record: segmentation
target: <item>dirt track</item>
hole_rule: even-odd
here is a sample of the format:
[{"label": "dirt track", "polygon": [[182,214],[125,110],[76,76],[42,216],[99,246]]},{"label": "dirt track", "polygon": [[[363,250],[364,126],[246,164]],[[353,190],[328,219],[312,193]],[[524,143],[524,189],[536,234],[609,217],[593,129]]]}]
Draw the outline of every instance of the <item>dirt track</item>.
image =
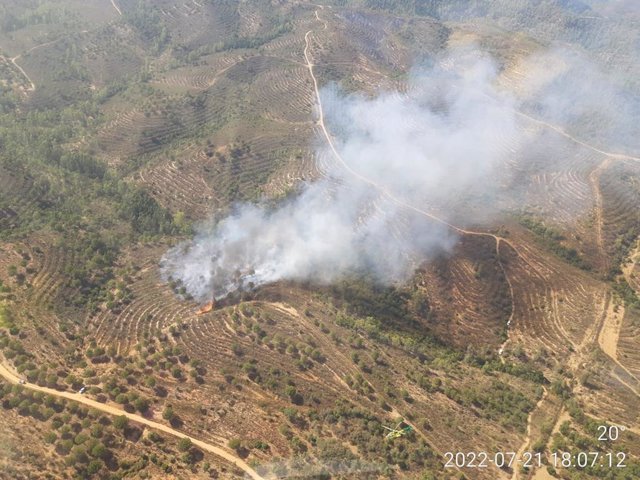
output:
[{"label": "dirt track", "polygon": [[[13,64],[22,74],[27,80],[31,84],[27,91],[31,92],[36,89],[36,85],[28,75],[24,69],[16,61],[23,56],[32,52],[37,49],[54,44],[61,40],[65,37],[61,37],[61,38],[36,45],[30,48],[26,51],[10,59]],[[87,33],[86,29],[85,31],[79,33]]]},{"label": "dirt track", "polygon": [[624,313],[624,306],[619,304],[617,313],[614,302],[612,298],[605,307],[604,320],[602,328],[598,337],[598,341],[602,351],[615,361],[617,358],[617,347],[621,324]]},{"label": "dirt track", "polygon": [[118,13],[121,17],[122,15],[122,13],[120,9],[117,5],[114,0],[111,0],[111,3],[114,8]]},{"label": "dirt track", "polygon": [[[522,456],[531,443],[532,440],[531,435],[532,418],[535,411],[541,407],[546,398],[548,393],[546,388],[543,387],[543,394],[535,406],[528,415],[527,422],[526,436],[524,441],[516,454],[516,458],[522,458]],[[517,480],[520,476],[520,469],[515,468],[511,480]]]},{"label": "dirt track", "polygon": [[31,79],[26,72],[17,62],[21,55],[16,56],[10,59],[12,63],[21,73],[27,80],[30,84],[30,87],[26,89],[28,90],[26,91],[34,91],[36,87],[34,83]]},{"label": "dirt track", "polygon": [[608,268],[607,255],[605,250],[603,234],[603,205],[602,194],[600,188],[600,179],[602,172],[608,168],[613,158],[609,156],[597,167],[593,170],[589,176],[590,183],[591,183],[595,198],[595,219],[596,239],[602,262],[605,268]]},{"label": "dirt track", "polygon": [[629,160],[637,162],[640,162],[640,157],[637,157],[625,154],[605,151],[600,149],[571,135],[561,128],[557,126],[532,117],[520,111],[516,111],[515,113],[533,122],[555,131],[570,140],[591,150],[609,157],[620,160]]},{"label": "dirt track", "polygon": [[[202,449],[226,460],[242,470],[251,478],[255,480],[265,480],[260,475],[241,459],[219,447],[207,443],[194,438],[186,434],[167,426],[148,419],[136,414],[126,412],[116,407],[98,402],[78,393],[61,391],[28,383],[23,386],[28,389],[45,393],[58,397],[72,400],[108,414],[116,416],[124,416],[133,421],[163,432],[178,438],[189,438],[193,444]],[[20,378],[3,363],[0,363],[0,375],[9,382],[15,384],[19,382]]]}]

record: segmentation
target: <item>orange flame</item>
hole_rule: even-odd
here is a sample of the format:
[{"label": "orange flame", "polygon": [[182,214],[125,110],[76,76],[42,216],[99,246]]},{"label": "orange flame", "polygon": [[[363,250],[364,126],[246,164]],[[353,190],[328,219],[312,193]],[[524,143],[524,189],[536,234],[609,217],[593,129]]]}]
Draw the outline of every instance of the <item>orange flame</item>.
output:
[{"label": "orange flame", "polygon": [[209,312],[212,311],[215,306],[215,302],[213,300],[201,306],[196,313],[197,315],[201,315]]}]

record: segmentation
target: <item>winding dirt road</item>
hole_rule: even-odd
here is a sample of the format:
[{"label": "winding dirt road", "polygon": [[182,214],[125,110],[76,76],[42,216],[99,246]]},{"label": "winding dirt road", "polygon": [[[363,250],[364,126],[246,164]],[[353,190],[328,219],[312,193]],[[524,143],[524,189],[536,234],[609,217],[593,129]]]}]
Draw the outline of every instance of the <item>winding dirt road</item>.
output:
[{"label": "winding dirt road", "polygon": [[[34,46],[30,48],[26,51],[10,59],[13,64],[21,73],[27,80],[30,84],[30,87],[26,89],[29,93],[37,89],[35,84],[25,71],[17,62],[22,56],[30,53],[37,49],[54,44],[66,37],[62,37],[57,39],[40,44]],[[85,30],[79,33],[87,33],[87,31]]]},{"label": "winding dirt road", "polygon": [[[28,383],[22,385],[28,389],[45,393],[58,397],[74,401],[111,415],[118,416],[124,416],[137,423],[145,425],[151,428],[168,434],[178,438],[189,438],[194,445],[223,459],[233,464],[237,467],[242,470],[251,478],[255,480],[266,480],[261,476],[240,458],[221,448],[204,442],[172,428],[162,424],[133,413],[129,413],[119,408],[107,404],[103,404],[78,393],[57,390]],[[0,375],[7,381],[14,384],[19,383],[20,379],[6,364],[0,362]]]}]

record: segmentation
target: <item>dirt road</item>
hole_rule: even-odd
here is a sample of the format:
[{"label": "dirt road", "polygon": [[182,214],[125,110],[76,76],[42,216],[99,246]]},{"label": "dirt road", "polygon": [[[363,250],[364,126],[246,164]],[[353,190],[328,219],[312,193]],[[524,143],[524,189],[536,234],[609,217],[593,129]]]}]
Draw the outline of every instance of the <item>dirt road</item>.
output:
[{"label": "dirt road", "polygon": [[515,113],[532,122],[553,130],[568,139],[591,150],[609,157],[620,160],[629,160],[637,162],[640,162],[640,157],[637,157],[625,154],[605,151],[598,148],[590,144],[571,135],[561,128],[557,126],[535,118],[516,110]]},{"label": "dirt road", "polygon": [[35,84],[31,79],[26,72],[17,62],[17,60],[22,56],[20,55],[17,56],[10,59],[10,60],[16,69],[17,68],[30,84],[30,85],[27,89],[28,92],[34,91],[36,87],[35,88]]},{"label": "dirt road", "polygon": [[[251,478],[255,480],[265,480],[246,463],[241,459],[219,447],[204,442],[167,426],[148,419],[136,414],[126,412],[121,409],[111,405],[101,403],[77,393],[61,391],[28,383],[23,386],[28,389],[45,393],[61,398],[72,400],[108,414],[116,416],[124,416],[133,421],[163,432],[178,438],[189,438],[193,444],[205,451],[209,452],[233,464],[245,472]],[[14,384],[18,383],[20,379],[14,372],[3,363],[0,363],[0,375],[7,381]]]},{"label": "dirt road", "polygon": [[[17,62],[22,56],[30,53],[37,49],[54,44],[61,40],[61,39],[65,37],[61,37],[61,38],[36,45],[32,47],[26,51],[10,59],[13,64],[22,74],[27,80],[31,84],[27,91],[33,91],[37,88],[35,84],[25,71]],[[84,31],[80,33],[87,33],[87,31]]]},{"label": "dirt road", "polygon": [[612,359],[617,360],[617,348],[620,329],[625,310],[624,305],[618,305],[617,309],[613,298],[610,298],[603,308],[604,321],[600,332],[598,336],[598,340],[601,350]]},{"label": "dirt road", "polygon": [[[527,420],[527,424],[526,435],[525,439],[523,443],[516,454],[516,458],[522,458],[522,456],[532,442],[531,433],[532,419],[534,412],[540,408],[545,400],[548,394],[547,389],[543,387],[543,393],[541,397],[533,409],[529,413]],[[511,480],[517,480],[520,476],[520,470],[517,468],[515,468],[512,475]]]},{"label": "dirt road", "polygon": [[589,178],[595,198],[595,218],[596,240],[604,268],[608,269],[607,254],[605,248],[603,234],[603,205],[602,194],[600,188],[600,179],[602,172],[608,168],[612,160],[612,157],[608,157],[590,173]]},{"label": "dirt road", "polygon": [[122,16],[122,12],[121,11],[117,5],[114,0],[111,0],[111,3],[114,8],[120,16]]}]

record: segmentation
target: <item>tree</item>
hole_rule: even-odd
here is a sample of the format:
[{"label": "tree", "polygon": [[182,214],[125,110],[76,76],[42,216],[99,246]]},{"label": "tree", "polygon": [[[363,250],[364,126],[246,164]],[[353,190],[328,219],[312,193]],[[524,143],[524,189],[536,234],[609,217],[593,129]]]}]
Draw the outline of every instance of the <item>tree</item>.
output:
[{"label": "tree", "polygon": [[85,433],[81,432],[74,438],[74,442],[76,445],[80,445],[84,443],[88,440],[88,436]]},{"label": "tree", "polygon": [[228,443],[228,447],[236,451],[237,451],[242,448],[242,443],[240,439],[238,438],[231,438]]},{"label": "tree", "polygon": [[96,458],[106,459],[110,456],[110,452],[109,451],[103,443],[99,442],[94,445],[94,446],[91,450],[91,455]]},{"label": "tree", "polygon": [[149,409],[150,403],[148,399],[144,398],[139,398],[135,400],[134,405],[137,410],[143,413],[147,411]]},{"label": "tree", "polygon": [[57,440],[57,436],[55,432],[51,431],[52,432],[48,432],[45,436],[45,442],[51,444],[52,444]]},{"label": "tree", "polygon": [[291,385],[289,385],[285,388],[285,392],[287,396],[291,399],[297,394],[297,391],[295,387]]},{"label": "tree", "polygon": [[94,438],[100,438],[103,434],[103,426],[98,423],[94,425],[93,425],[91,429],[91,436]]},{"label": "tree", "polygon": [[178,445],[178,449],[183,452],[189,451],[191,449],[192,445],[192,441],[188,438],[183,438],[179,440]]},{"label": "tree", "polygon": [[116,417],[113,422],[113,425],[117,428],[122,430],[126,428],[128,425],[128,419],[125,415],[121,415],[121,416]]},{"label": "tree", "polygon": [[102,467],[102,462],[95,459],[91,461],[87,467],[87,472],[91,475],[93,475],[97,473]]},{"label": "tree", "polygon": [[71,450],[73,446],[73,442],[69,439],[65,440],[64,440],[57,444],[57,449],[60,453],[65,455],[68,454]]},{"label": "tree", "polygon": [[172,407],[171,406],[167,406],[164,410],[162,415],[164,419],[170,422],[175,418],[175,414]]},{"label": "tree", "polygon": [[167,210],[162,207],[145,191],[136,189],[129,192],[123,196],[120,208],[120,213],[122,218],[130,221],[131,226],[133,230],[139,233],[155,234],[162,233],[174,233],[176,229],[171,216]]}]

